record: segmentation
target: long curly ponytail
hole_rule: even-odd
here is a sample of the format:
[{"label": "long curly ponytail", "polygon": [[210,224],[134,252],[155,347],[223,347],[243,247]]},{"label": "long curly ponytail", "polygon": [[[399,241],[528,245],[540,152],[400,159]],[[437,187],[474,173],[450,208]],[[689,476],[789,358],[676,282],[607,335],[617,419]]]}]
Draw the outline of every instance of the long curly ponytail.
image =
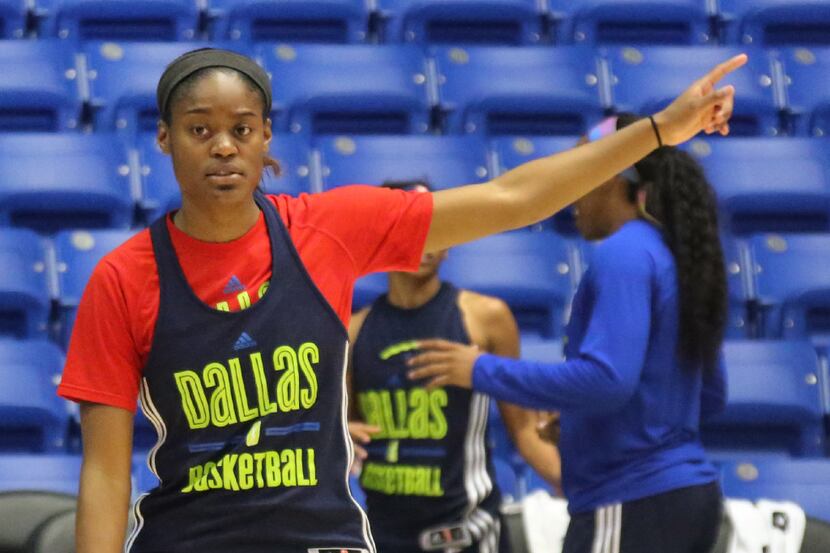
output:
[{"label": "long curly ponytail", "polygon": [[[706,178],[702,168],[690,154],[673,147],[662,147],[635,165],[641,180],[639,184],[646,192],[645,210],[661,224],[664,238],[675,259],[679,291],[679,331],[678,354],[693,367],[703,367],[707,372],[715,369],[723,340],[728,308],[726,272],[719,232],[716,194]],[[629,115],[618,118],[619,129],[635,121],[637,117]]]}]

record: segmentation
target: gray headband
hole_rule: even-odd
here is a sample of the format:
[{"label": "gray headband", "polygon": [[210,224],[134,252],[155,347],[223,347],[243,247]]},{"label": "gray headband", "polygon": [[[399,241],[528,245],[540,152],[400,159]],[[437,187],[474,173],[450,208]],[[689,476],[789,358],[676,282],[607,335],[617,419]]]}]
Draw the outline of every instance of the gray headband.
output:
[{"label": "gray headband", "polygon": [[256,84],[263,93],[265,100],[265,114],[270,113],[272,100],[270,80],[265,70],[250,58],[230,51],[210,48],[205,48],[185,53],[169,64],[160,78],[157,88],[157,105],[161,114],[165,113],[173,90],[183,81],[195,72],[208,67],[225,67],[230,68],[243,74]]}]

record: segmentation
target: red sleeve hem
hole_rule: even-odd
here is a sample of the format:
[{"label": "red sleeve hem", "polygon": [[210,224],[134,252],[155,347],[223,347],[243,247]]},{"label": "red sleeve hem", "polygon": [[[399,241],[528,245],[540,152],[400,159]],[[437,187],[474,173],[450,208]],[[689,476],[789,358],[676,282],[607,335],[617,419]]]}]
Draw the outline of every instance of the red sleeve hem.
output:
[{"label": "red sleeve hem", "polygon": [[432,193],[420,193],[413,203],[424,202],[424,205],[417,205],[417,209],[414,226],[416,230],[415,239],[415,243],[418,247],[412,249],[412,256],[404,265],[401,270],[406,271],[417,271],[419,267],[424,251],[426,241],[431,225],[434,205]]},{"label": "red sleeve hem", "polygon": [[106,405],[121,408],[129,411],[135,414],[137,410],[137,400],[127,398],[113,394],[108,393],[65,384],[60,384],[57,393],[60,397],[77,403],[84,402],[88,402]]}]

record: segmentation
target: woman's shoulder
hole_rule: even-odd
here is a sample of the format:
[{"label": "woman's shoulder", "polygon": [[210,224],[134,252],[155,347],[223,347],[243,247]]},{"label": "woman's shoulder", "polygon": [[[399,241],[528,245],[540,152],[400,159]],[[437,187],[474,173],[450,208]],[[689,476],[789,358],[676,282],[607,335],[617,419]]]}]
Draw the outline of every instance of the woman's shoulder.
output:
[{"label": "woman's shoulder", "polygon": [[594,248],[591,257],[592,265],[614,269],[620,269],[628,267],[652,268],[655,262],[670,254],[662,239],[659,231],[650,224],[642,221],[632,221],[625,225],[619,230]]},{"label": "woman's shoulder", "polygon": [[100,265],[116,269],[122,268],[132,270],[140,270],[150,264],[155,265],[155,258],[149,228],[145,228],[140,230],[114,249],[102,257]]},{"label": "woman's shoulder", "polygon": [[104,285],[115,286],[128,298],[134,294],[138,294],[145,289],[148,283],[157,281],[157,272],[154,251],[149,229],[145,228],[139,231],[117,247],[102,257],[96,266],[90,280],[93,285]]}]

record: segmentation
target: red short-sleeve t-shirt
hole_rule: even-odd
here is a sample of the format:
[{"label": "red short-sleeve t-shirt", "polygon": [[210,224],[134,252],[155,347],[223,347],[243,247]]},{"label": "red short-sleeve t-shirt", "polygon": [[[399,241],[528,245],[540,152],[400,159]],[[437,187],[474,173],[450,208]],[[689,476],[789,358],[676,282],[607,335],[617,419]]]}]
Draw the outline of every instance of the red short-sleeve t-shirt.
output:
[{"label": "red short-sleeve t-shirt", "polygon": [[[372,272],[396,270],[417,270],[432,216],[432,202],[430,193],[400,191],[367,186],[348,186],[317,194],[267,196],[274,203],[308,274],[344,324],[348,327],[354,281],[360,276]],[[75,401],[86,401],[135,410],[141,376],[152,342],[159,304],[159,281],[149,230],[145,229],[104,257],[93,272],[80,302],[61,383],[58,389],[59,396]],[[192,238],[174,226],[169,215],[167,221],[174,249],[189,285],[202,301],[218,309],[234,311],[248,307],[262,297],[272,278],[270,244],[263,214],[256,224],[239,239],[223,243],[205,242]]]}]

